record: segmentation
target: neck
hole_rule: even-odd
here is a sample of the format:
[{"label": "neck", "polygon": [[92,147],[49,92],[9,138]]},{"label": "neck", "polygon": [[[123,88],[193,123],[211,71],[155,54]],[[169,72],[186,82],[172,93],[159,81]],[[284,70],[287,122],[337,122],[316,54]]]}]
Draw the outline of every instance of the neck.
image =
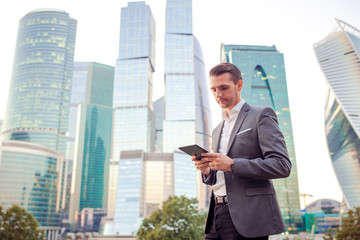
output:
[{"label": "neck", "polygon": [[241,98],[239,98],[231,107],[224,109],[228,112],[236,106],[241,100]]}]

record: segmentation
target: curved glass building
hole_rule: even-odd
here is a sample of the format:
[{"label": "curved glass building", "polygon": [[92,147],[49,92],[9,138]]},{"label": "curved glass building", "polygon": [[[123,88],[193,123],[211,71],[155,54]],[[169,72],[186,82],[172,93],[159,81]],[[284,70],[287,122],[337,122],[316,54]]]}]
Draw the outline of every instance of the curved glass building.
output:
[{"label": "curved glass building", "polygon": [[61,163],[65,158],[58,152],[37,144],[18,141],[2,141],[0,147],[0,203],[3,207],[8,208],[16,204],[24,208],[33,215],[40,225],[42,230],[45,230],[49,239],[54,239],[48,236],[55,236],[60,229],[61,223],[61,215],[59,211],[61,200],[60,198],[62,189],[58,180],[59,176],[63,174],[61,167]]},{"label": "curved glass building", "polygon": [[61,213],[65,199],[64,195],[65,163],[64,159],[66,146],[70,103],[71,85],[72,78],[76,28],[77,22],[64,11],[52,9],[38,9],[28,13],[20,20],[8,99],[6,115],[2,132],[3,145],[0,168],[0,205],[7,206],[17,203],[31,213],[39,221],[41,228],[46,230],[47,239],[55,239],[61,225]]},{"label": "curved glass building", "polygon": [[350,209],[360,205],[360,111],[360,31],[352,26],[340,20],[336,19],[338,26],[336,30],[318,43],[314,44],[314,48],[318,61],[328,83],[328,93],[325,111],[325,129],[329,152],[334,170],[343,193],[345,202]]},{"label": "curved glass building", "polygon": [[241,95],[250,105],[258,107],[269,107],[273,108],[277,116],[280,128],[284,136],[288,152],[292,164],[291,175],[287,178],[277,179],[273,180],[281,210],[288,232],[297,232],[302,226],[302,220],[300,214],[299,190],[296,159],[294,142],[292,129],[291,116],[288,97],[286,73],[283,53],[279,52],[275,46],[237,45],[222,44],[221,49],[221,61],[233,63],[241,70],[244,81],[243,88]]},{"label": "curved glass building", "polygon": [[69,17],[69,14],[64,11],[51,9],[38,9],[27,14],[20,20],[15,53],[6,114],[2,131],[2,138],[6,140],[15,140],[36,143],[57,151],[64,155],[66,146],[69,109],[70,105],[71,83],[72,78],[76,28],[77,21]]}]

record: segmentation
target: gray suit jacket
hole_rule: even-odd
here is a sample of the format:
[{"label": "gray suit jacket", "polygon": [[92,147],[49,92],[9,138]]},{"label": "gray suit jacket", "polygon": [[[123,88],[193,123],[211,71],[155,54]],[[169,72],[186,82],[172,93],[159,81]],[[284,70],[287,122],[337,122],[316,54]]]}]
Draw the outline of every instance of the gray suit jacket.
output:
[{"label": "gray suit jacket", "polygon": [[[228,142],[227,151],[226,155],[235,160],[233,171],[229,172],[224,172],[229,211],[234,225],[238,231],[240,235],[251,238],[265,236],[280,233],[286,231],[277,200],[275,190],[271,179],[288,177],[291,169],[291,163],[289,159],[285,143],[284,138],[279,128],[276,115],[271,108],[258,108],[252,107],[245,103],[242,108],[238,116]],[[214,152],[218,152],[221,133],[223,126],[223,122],[214,129],[212,143]],[[207,233],[210,229],[214,211],[214,201],[212,195],[205,232]],[[216,171],[212,170],[209,176],[203,175],[203,182],[210,185],[216,184]]]}]

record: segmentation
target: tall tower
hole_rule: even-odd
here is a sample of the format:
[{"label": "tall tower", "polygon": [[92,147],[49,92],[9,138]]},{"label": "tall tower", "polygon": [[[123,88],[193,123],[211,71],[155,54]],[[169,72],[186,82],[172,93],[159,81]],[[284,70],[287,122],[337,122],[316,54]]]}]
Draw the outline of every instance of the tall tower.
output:
[{"label": "tall tower", "polygon": [[153,107],[153,73],[155,69],[155,21],[149,6],[143,2],[129,2],[127,7],[121,9],[119,57],[116,63],[114,84],[113,105],[113,134],[112,161],[110,164],[110,176],[108,210],[108,215],[109,221],[113,216],[113,229],[108,231],[114,234],[121,235],[134,234],[140,223],[138,218],[143,216],[143,212],[145,204],[142,181],[144,168],[143,159],[129,157],[121,152],[132,150],[136,150],[146,152],[152,152],[155,148],[155,131]]},{"label": "tall tower", "polygon": [[283,54],[278,51],[275,46],[258,46],[236,45],[228,45],[222,44],[221,49],[221,62],[230,62],[236,65],[241,71],[244,80],[243,89],[241,93],[242,97],[251,105],[259,107],[269,107],[273,108],[277,115],[280,128],[284,136],[292,166],[291,175],[287,178],[274,180],[274,184],[283,217],[288,231],[296,231],[297,227],[301,227],[300,204],[297,169],[294,144],[290,111],[288,97],[284,60]]},{"label": "tall tower", "polygon": [[324,74],[328,84],[328,93],[325,111],[325,129],[329,153],[335,173],[342,191],[348,208],[353,208],[360,205],[360,100],[360,31],[354,27],[340,20],[336,19],[338,25],[337,29],[322,40],[314,45],[314,50],[320,66]]},{"label": "tall tower", "polygon": [[53,239],[60,229],[61,223],[60,212],[64,202],[64,170],[65,163],[64,159],[66,146],[71,85],[72,78],[76,28],[77,22],[64,11],[52,9],[39,9],[28,13],[20,20],[8,100],[6,116],[2,130],[2,148],[0,152],[1,157],[0,170],[0,204],[7,207],[13,204],[18,204],[28,210],[39,222],[42,229],[46,230],[48,239]]},{"label": "tall tower", "polygon": [[72,152],[69,157],[73,160],[73,166],[70,197],[69,220],[73,228],[75,225],[75,220],[82,209],[87,208],[91,208],[96,209],[100,208],[105,209],[107,205],[107,200],[108,178],[111,145],[112,123],[112,104],[114,71],[114,67],[93,62],[76,62],[74,66],[74,73],[71,100],[71,109],[69,125],[69,152]]},{"label": "tall tower", "polygon": [[140,149],[148,152],[154,150],[154,136],[153,103],[152,99],[153,89],[153,73],[155,70],[155,22],[149,7],[143,2],[129,2],[127,7],[121,9],[120,39],[119,50],[119,57],[116,62],[113,99],[114,118],[113,143],[113,148],[112,159],[118,161],[120,157],[120,152],[126,150],[135,150]]},{"label": "tall tower", "polygon": [[165,61],[164,72],[165,80],[165,118],[163,128],[163,152],[172,152],[180,146],[192,144],[196,143],[205,148],[210,149],[211,116],[204,62],[201,48],[199,43],[193,34],[192,23],[192,0],[167,0],[166,9],[165,55],[164,57]]},{"label": "tall tower", "polygon": [[2,139],[24,141],[40,144],[49,148],[58,151],[65,156],[66,138],[70,101],[71,82],[73,71],[73,64],[75,41],[76,27],[77,21],[69,17],[69,14],[63,11],[48,9],[33,10],[20,20],[11,81],[7,106],[7,110],[2,135]]},{"label": "tall tower", "polygon": [[[165,86],[165,118],[163,126],[163,150],[166,154],[177,150],[179,146],[189,145],[195,143],[209,150],[211,143],[211,113],[208,92],[208,87],[203,55],[200,45],[193,33],[192,24],[192,0],[167,0],[166,5],[165,52],[164,78]],[[184,192],[185,186],[189,187],[193,181],[190,171],[197,171],[194,169],[184,169],[181,181],[175,181],[175,195],[187,193],[188,197],[197,197],[199,201],[199,205],[200,209],[206,209],[209,197],[206,185],[202,184],[199,171],[197,177],[197,196],[189,195],[189,192]],[[174,165],[181,164],[189,160],[189,156],[178,153],[174,153]],[[175,180],[177,177],[177,170],[180,167],[174,166]],[[186,173],[189,173],[188,178]]]}]

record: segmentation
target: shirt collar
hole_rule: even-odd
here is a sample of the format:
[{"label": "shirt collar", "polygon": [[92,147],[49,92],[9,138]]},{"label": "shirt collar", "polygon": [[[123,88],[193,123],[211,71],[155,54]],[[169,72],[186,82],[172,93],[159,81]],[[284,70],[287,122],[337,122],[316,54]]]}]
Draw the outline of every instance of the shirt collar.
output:
[{"label": "shirt collar", "polygon": [[222,112],[222,116],[223,120],[228,120],[233,117],[238,115],[238,114],[243,106],[245,102],[245,100],[243,99],[237,104],[228,112],[225,110]]}]

